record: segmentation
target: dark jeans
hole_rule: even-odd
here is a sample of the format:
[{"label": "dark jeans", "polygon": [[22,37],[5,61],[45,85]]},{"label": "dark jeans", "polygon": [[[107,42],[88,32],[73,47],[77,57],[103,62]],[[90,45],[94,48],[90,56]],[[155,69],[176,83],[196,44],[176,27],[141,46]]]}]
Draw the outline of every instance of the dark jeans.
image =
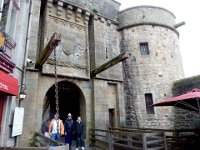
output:
[{"label": "dark jeans", "polygon": [[67,132],[67,135],[65,135],[65,144],[69,144],[69,148],[71,148],[71,146],[73,138],[73,133],[71,132]]},{"label": "dark jeans", "polygon": [[78,148],[78,146],[85,147],[84,141],[83,140],[82,135],[76,135],[76,148]]},{"label": "dark jeans", "polygon": [[[51,138],[53,140],[59,141],[60,139],[60,135],[56,133],[52,133]],[[55,146],[53,143],[51,146]]]}]

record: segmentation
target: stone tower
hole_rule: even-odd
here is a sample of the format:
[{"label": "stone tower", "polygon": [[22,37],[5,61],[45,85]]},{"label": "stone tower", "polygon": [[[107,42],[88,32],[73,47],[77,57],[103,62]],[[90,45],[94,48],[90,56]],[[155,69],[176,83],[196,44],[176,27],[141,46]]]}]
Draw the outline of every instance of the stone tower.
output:
[{"label": "stone tower", "polygon": [[126,51],[130,53],[130,58],[123,63],[125,80],[124,82],[126,106],[126,122],[128,126],[137,127],[139,119],[139,127],[152,128],[173,128],[173,122],[172,124],[173,116],[169,115],[173,109],[164,107],[157,108],[147,107],[150,105],[171,96],[171,88],[174,81],[183,77],[184,76],[181,59],[178,41],[179,39],[179,34],[177,30],[176,31],[175,17],[172,13],[165,9],[159,7],[149,6],[140,6],[127,9],[123,11],[119,12],[119,31],[121,35],[121,50]]}]

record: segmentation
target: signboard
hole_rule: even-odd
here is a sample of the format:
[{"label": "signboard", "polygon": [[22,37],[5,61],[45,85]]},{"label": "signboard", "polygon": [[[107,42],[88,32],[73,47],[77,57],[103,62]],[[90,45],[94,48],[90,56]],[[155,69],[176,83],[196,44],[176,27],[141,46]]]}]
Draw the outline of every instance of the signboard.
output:
[{"label": "signboard", "polygon": [[24,108],[20,107],[16,107],[15,109],[13,123],[12,133],[12,137],[17,136],[22,134],[23,124],[24,112]]}]

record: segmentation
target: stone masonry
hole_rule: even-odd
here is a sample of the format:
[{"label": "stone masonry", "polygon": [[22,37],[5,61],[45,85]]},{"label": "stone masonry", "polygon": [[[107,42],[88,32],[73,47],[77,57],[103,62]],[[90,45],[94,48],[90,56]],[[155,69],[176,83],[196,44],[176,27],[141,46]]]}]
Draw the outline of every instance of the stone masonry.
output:
[{"label": "stone masonry", "polygon": [[[178,33],[173,26],[174,26],[175,22],[175,16],[170,12],[162,8],[149,6],[139,6],[137,7],[129,8],[119,13],[119,30],[121,34],[121,51],[126,51],[130,53],[129,59],[124,62],[124,82],[126,106],[126,117],[127,125],[133,127],[138,127],[135,121],[139,120],[139,127],[152,128],[164,128],[166,129],[173,128],[174,124],[173,108],[155,108],[155,114],[149,114],[146,112],[145,93],[151,93],[153,97],[153,104],[168,97],[172,97],[171,91],[172,85],[174,81],[183,77],[183,72],[180,53],[178,43]],[[140,50],[140,42],[147,42],[149,47],[149,55],[141,55]]]},{"label": "stone masonry", "polygon": [[[59,101],[62,106],[62,113],[64,114],[72,110],[82,117],[85,127],[84,137],[87,145],[89,142],[89,128],[106,129],[109,127],[135,127],[174,129],[174,123],[173,108],[155,108],[155,113],[151,114],[147,113],[145,98],[145,94],[152,94],[153,104],[159,101],[172,96],[172,86],[174,81],[183,78],[183,72],[181,58],[178,41],[179,34],[175,27],[175,16],[169,11],[162,8],[151,6],[143,6],[133,7],[120,12],[119,9],[120,4],[114,0],[30,0],[31,7],[23,1],[25,10],[23,12],[24,21],[28,27],[28,33],[23,32],[23,42],[18,41],[18,48],[24,49],[27,53],[23,56],[26,63],[26,56],[35,63],[42,54],[50,39],[54,32],[61,34],[61,41],[56,48],[56,52],[58,84],[62,85],[64,91],[59,94]],[[35,132],[40,132],[42,121],[53,112],[47,112],[54,109],[55,105],[55,78],[54,53],[52,53],[45,62],[41,68],[36,68],[34,64],[22,66],[23,61],[20,61],[21,70],[25,69],[24,76],[17,72],[16,75],[25,77],[23,81],[26,85],[26,100],[21,102],[21,106],[25,109],[23,128],[23,133],[19,139],[19,146],[28,146]],[[90,77],[90,72],[117,56],[123,52],[127,52],[129,56],[128,59],[98,74],[93,78]],[[149,53],[145,55],[141,55],[140,48],[140,43],[148,43]],[[9,146],[13,146],[14,138],[6,136],[3,140],[12,139]],[[22,26],[18,29],[22,30]]]},{"label": "stone masonry", "polygon": [[[98,6],[99,13],[96,14],[91,10],[86,7],[79,6],[79,1],[75,4],[69,1],[59,1],[56,4],[53,0],[49,0],[45,3],[35,0],[32,6],[33,12],[39,12],[40,16],[32,16],[32,19],[30,23],[31,27],[30,29],[34,36],[30,40],[28,57],[35,61],[36,61],[40,54],[49,41],[54,32],[61,33],[61,41],[56,49],[57,53],[57,65],[58,81],[63,82],[67,81],[76,86],[82,94],[79,100],[80,104],[80,113],[83,121],[86,125],[86,133],[85,131],[86,144],[89,144],[89,129],[93,127],[94,128],[107,129],[110,125],[109,111],[112,111],[112,119],[113,127],[119,127],[125,124],[124,97],[123,88],[123,82],[122,63],[118,64],[111,68],[101,73],[91,80],[90,75],[90,71],[101,65],[120,54],[119,41],[119,33],[117,29],[116,21],[107,18],[115,18],[118,9],[119,3],[112,1],[96,1],[95,5]],[[35,131],[40,131],[41,125],[43,120],[42,116],[44,107],[45,98],[48,91],[54,84],[55,78],[51,75],[54,75],[54,55],[52,53],[43,66],[41,70],[35,70],[34,66],[29,66],[26,73],[27,89],[27,100],[22,103],[25,109],[24,127],[23,134],[20,138],[20,145],[27,146]],[[112,5],[108,8],[114,13],[105,13],[112,16],[103,17],[102,10],[104,5],[108,4]],[[88,1],[87,5],[95,1]],[[27,121],[31,118],[31,122]]]}]

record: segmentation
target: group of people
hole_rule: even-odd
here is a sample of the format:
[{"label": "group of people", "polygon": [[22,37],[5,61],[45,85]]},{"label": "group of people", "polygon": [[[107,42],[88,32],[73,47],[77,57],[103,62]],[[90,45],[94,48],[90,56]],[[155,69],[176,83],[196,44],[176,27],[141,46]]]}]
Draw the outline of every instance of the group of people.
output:
[{"label": "group of people", "polygon": [[[67,118],[64,122],[60,119],[58,114],[55,114],[53,119],[51,121],[50,119],[43,123],[42,127],[42,131],[45,135],[46,136],[54,140],[60,141],[60,136],[65,136],[65,144],[69,144],[69,149],[71,149],[72,142],[75,134],[76,138],[76,150],[78,150],[79,145],[83,150],[84,150],[85,145],[83,139],[84,126],[82,122],[81,123],[81,119],[80,115],[79,118],[78,116],[76,122],[73,121],[71,113],[70,112],[67,116]],[[46,125],[50,124],[49,125],[49,126]]]}]

